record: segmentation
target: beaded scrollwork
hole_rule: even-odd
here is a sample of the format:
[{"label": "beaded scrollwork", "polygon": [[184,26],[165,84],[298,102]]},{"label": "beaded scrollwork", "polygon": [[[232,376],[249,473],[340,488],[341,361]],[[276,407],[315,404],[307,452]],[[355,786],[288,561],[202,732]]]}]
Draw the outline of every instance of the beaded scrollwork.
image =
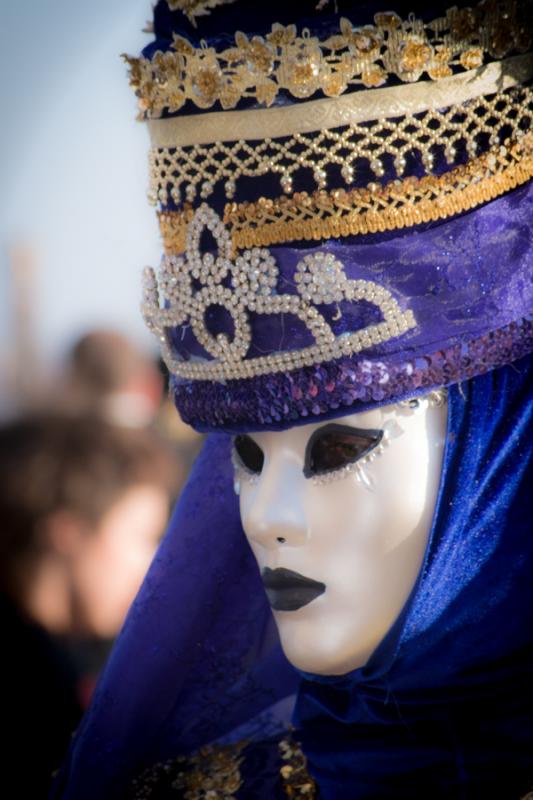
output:
[{"label": "beaded scrollwork", "polygon": [[[179,111],[187,101],[205,110],[218,102],[224,110],[234,108],[242,98],[253,98],[257,103],[270,106],[282,89],[297,99],[306,99],[318,92],[330,97],[338,96],[355,86],[377,87],[383,85],[391,75],[404,82],[413,82],[426,75],[434,81],[449,76],[459,69],[469,70],[483,64],[485,57],[500,58],[512,51],[525,52],[531,43],[530,0],[485,0],[474,8],[450,8],[445,15],[427,23],[410,15],[406,21],[393,12],[376,13],[373,24],[355,29],[346,17],[340,20],[339,30],[322,41],[305,29],[299,35],[296,26],[275,24],[267,35],[248,37],[239,31],[235,35],[235,45],[219,52],[205,44],[196,50],[186,38],[174,34],[172,49],[166,52],[157,51],[151,59],[125,56],[130,68],[130,83],[138,96],[141,115],[159,118],[165,109],[172,113]],[[186,6],[206,9],[210,3],[183,0],[179,3],[184,11]]]},{"label": "beaded scrollwork", "polygon": [[279,176],[281,191],[292,195],[296,179],[311,177],[320,190],[331,183],[331,170],[335,176],[333,183],[350,185],[363,164],[379,178],[384,175],[386,162],[391,159],[397,176],[403,176],[409,156],[418,155],[428,173],[432,171],[436,157],[444,157],[448,164],[453,164],[461,150],[473,158],[489,146],[494,147],[507,138],[514,139],[530,127],[533,114],[533,91],[529,88],[517,87],[488,97],[480,97],[463,104],[452,105],[445,109],[429,110],[416,115],[409,114],[400,119],[384,119],[306,134],[297,133],[288,138],[257,141],[218,142],[181,147],[156,147],[151,149],[149,157],[150,188],[149,201],[166,205],[172,200],[177,205],[185,199],[191,203],[198,194],[204,199],[210,195],[218,182],[223,181],[226,197],[231,200],[236,192],[238,180],[243,177]]},{"label": "beaded scrollwork", "polygon": [[[164,256],[158,280],[152,268],[145,270],[143,312],[146,323],[162,340],[164,358],[171,372],[183,378],[220,380],[246,377],[288,370],[361,351],[375,344],[396,338],[415,326],[416,322],[410,309],[403,311],[390,291],[371,281],[347,279],[341,262],[329,253],[308,254],[297,264],[294,275],[295,294],[277,293],[278,269],[273,257],[267,249],[255,248],[245,251],[232,261],[230,236],[215,211],[203,204],[196,212],[188,227],[186,257]],[[314,340],[314,344],[305,348],[246,358],[252,342],[251,315],[293,315],[301,321]],[[380,309],[382,322],[336,336],[318,307],[324,304],[338,304],[346,300],[353,302],[366,301]],[[179,360],[167,341],[167,328],[189,325],[199,343],[212,358]],[[232,319],[233,335],[210,330],[207,320],[208,311],[215,306],[223,307]],[[207,229],[217,244],[217,253],[201,252],[201,239]]]}]

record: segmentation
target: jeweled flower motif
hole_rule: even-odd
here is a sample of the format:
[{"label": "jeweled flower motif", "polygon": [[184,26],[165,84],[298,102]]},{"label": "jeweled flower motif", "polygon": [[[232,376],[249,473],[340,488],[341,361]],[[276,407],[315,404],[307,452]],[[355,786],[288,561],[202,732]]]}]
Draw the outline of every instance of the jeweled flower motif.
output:
[{"label": "jeweled flower motif", "polygon": [[346,90],[347,86],[346,80],[343,77],[339,72],[331,72],[323,77],[321,86],[322,90],[326,96],[336,97],[342,94]]},{"label": "jeweled flower motif", "polygon": [[413,81],[418,79],[423,71],[427,69],[431,60],[433,53],[432,49],[425,38],[417,35],[411,35],[404,40],[400,45],[398,61],[399,75],[403,80],[408,80]]},{"label": "jeweled flower motif", "polygon": [[196,102],[199,107],[206,108],[212,106],[219,97],[223,86],[222,73],[216,59],[209,56],[198,55],[191,64],[189,75],[190,86]]},{"label": "jeweled flower motif", "polygon": [[375,59],[379,56],[382,38],[376,29],[368,26],[361,28],[352,28],[351,23],[346,18],[340,19],[340,27],[346,39],[347,45],[351,52],[358,58],[367,61],[371,61]]},{"label": "jeweled flower motif", "polygon": [[270,75],[273,69],[274,59],[275,54],[271,46],[261,37],[257,36],[253,37],[250,42],[242,35],[245,40],[242,44],[238,40],[236,34],[236,41],[243,51],[247,66],[251,73],[255,75],[258,74],[266,76]]},{"label": "jeweled flower motif", "polygon": [[[250,38],[238,31],[234,46],[217,51],[204,45],[197,49],[184,37],[175,34],[171,45],[174,61],[156,53],[153,59],[129,59],[131,84],[141,100],[140,106],[145,115],[151,117],[161,116],[165,109],[176,112],[187,100],[201,108],[208,108],[219,100],[223,108],[233,108],[241,98],[252,98],[261,103],[271,104],[281,87],[297,98],[305,99],[321,89],[326,96],[337,96],[357,84],[372,86],[381,85],[380,73],[366,69],[371,63],[378,63],[381,69],[405,82],[417,81],[424,71],[435,81],[452,74],[455,68],[467,69],[478,60],[474,55],[475,50],[499,58],[513,50],[527,51],[531,40],[531,27],[525,10],[521,16],[514,0],[483,0],[476,9],[451,9],[443,16],[426,23],[411,16],[403,21],[393,12],[377,13],[374,18],[375,24],[353,29],[349,19],[341,18],[339,32],[321,40],[305,30],[299,35],[295,25],[274,24],[269,34]],[[183,9],[190,9],[191,18],[223,0],[183,0]]]},{"label": "jeweled flower motif", "polygon": [[294,96],[302,98],[308,97],[320,88],[320,74],[322,63],[322,55],[320,49],[311,41],[302,40],[286,49],[286,58],[282,75],[282,84],[288,88]]},{"label": "jeweled flower motif", "polygon": [[478,47],[474,47],[467,50],[462,53],[460,57],[460,62],[462,66],[466,69],[473,69],[478,67],[483,64],[483,53],[482,49]]},{"label": "jeweled flower motif", "polygon": [[383,68],[376,64],[370,64],[363,72],[361,78],[362,82],[366,87],[371,88],[379,87],[385,83],[387,79],[387,73]]},{"label": "jeweled flower motif", "polygon": [[274,23],[271,32],[265,37],[272,45],[279,46],[284,46],[293,42],[296,38],[297,29],[295,25],[284,26],[278,23]]}]

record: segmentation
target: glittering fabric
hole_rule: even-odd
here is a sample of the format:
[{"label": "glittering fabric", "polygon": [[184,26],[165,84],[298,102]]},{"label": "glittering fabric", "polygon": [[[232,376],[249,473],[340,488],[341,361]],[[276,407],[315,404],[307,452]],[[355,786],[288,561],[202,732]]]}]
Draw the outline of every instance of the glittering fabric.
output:
[{"label": "glittering fabric", "polygon": [[[286,427],[321,414],[337,415],[357,403],[358,408],[389,402],[437,385],[448,385],[513,360],[533,349],[530,316],[533,310],[533,182],[470,213],[442,224],[348,243],[329,241],[312,248],[285,247],[271,248],[280,270],[278,292],[296,292],[293,276],[296,265],[305,254],[321,251],[331,253],[342,262],[348,279],[372,281],[390,291],[402,309],[413,311],[418,327],[388,341],[376,344],[353,356],[285,373],[222,382],[173,380],[174,401],[185,420],[199,430]],[[252,341],[249,357],[306,347],[311,343],[310,334],[299,320],[285,315],[251,315]],[[370,303],[344,301],[339,308],[318,306],[332,325],[337,336],[380,321],[380,311]],[[171,333],[175,349],[184,359],[207,357],[188,327],[178,327]],[[228,323],[221,312],[220,318],[209,319],[216,331],[226,332]]]},{"label": "glittering fabric", "polygon": [[530,316],[477,339],[397,364],[392,361],[343,359],[309,368],[233,382],[234,386],[213,382],[201,382],[173,385],[175,403],[184,421],[201,431],[219,428],[231,431],[267,429],[278,430],[313,421],[314,417],[331,418],[419,395],[438,387],[452,384],[512,361],[533,350],[533,318]]},{"label": "glittering fabric", "polygon": [[[431,800],[519,799],[533,783],[533,658],[531,610],[533,606],[533,540],[531,536],[531,487],[533,479],[533,355],[450,388],[447,439],[439,491],[427,550],[418,581],[401,615],[365,667],[339,679],[296,674],[282,655],[258,571],[240,525],[230,457],[229,438],[224,434],[210,435],[178,506],[170,527],[132,609],[56,783],[54,798],[65,800],[119,800],[128,795],[132,780],[147,766],[187,753],[211,741],[249,739],[260,742],[272,736],[275,720],[289,719],[291,695],[300,681],[295,724],[323,800],[374,800],[388,797]],[[238,800],[258,800],[270,774],[260,757],[246,766],[256,778],[254,791]]]}]

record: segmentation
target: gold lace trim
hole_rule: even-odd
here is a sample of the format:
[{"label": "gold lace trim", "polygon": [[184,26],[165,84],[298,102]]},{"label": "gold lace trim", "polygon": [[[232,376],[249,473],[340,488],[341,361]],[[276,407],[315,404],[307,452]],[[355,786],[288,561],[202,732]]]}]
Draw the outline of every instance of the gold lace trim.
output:
[{"label": "gold lace trim", "polygon": [[393,12],[376,13],[373,25],[355,29],[347,18],[340,19],[339,32],[321,41],[305,28],[298,36],[296,25],[283,26],[276,23],[268,34],[251,38],[240,32],[235,33],[235,45],[220,52],[206,45],[196,49],[184,38],[174,34],[172,51],[156,52],[151,60],[124,56],[130,68],[130,84],[138,96],[141,115],[158,118],[166,108],[171,113],[179,111],[187,101],[201,108],[210,108],[218,101],[223,109],[234,108],[242,98],[252,98],[259,104],[271,106],[281,89],[301,100],[320,92],[329,97],[339,96],[354,86],[379,87],[392,75],[404,82],[415,82],[424,74],[434,81],[451,76],[454,70],[468,70],[481,66],[486,56],[498,59],[513,51],[526,52],[531,44],[531,0],[484,0],[475,8],[449,9],[444,16],[425,24],[412,16],[403,21]]},{"label": "gold lace trim", "polygon": [[447,108],[427,110],[416,116],[409,114],[399,119],[382,119],[366,123],[353,123],[343,128],[327,129],[308,134],[297,133],[287,139],[265,139],[252,143],[242,140],[231,143],[196,144],[191,147],[172,147],[152,148],[149,157],[150,190],[149,201],[166,205],[171,200],[177,205],[185,199],[190,202],[199,194],[202,199],[209,197],[218,182],[224,181],[224,191],[229,200],[235,195],[239,178],[279,175],[280,188],[288,194],[292,194],[294,181],[302,175],[313,179],[318,188],[325,188],[333,170],[348,186],[352,181],[360,159],[364,159],[377,177],[384,175],[387,157],[392,156],[397,175],[403,175],[408,154],[419,153],[426,170],[431,171],[436,153],[441,149],[449,165],[454,163],[459,145],[473,157],[488,141],[495,146],[503,136],[515,138],[519,132],[530,127],[533,114],[533,89],[518,86],[488,97],[479,97],[464,104],[451,105]]},{"label": "gold lace trim", "polygon": [[[324,190],[309,194],[304,192],[272,200],[263,198],[254,203],[226,204],[224,221],[230,232],[233,251],[256,246],[260,247],[300,240],[318,240],[397,229],[437,220],[467,211],[499,196],[525,182],[533,176],[533,137],[530,132],[517,141],[509,141],[462,166],[457,167],[440,176],[412,177],[389,183],[385,187],[375,184],[349,191],[339,189],[329,192]],[[182,253],[186,245],[186,228],[193,215],[192,207],[180,212],[160,212],[159,223],[166,254]]]}]

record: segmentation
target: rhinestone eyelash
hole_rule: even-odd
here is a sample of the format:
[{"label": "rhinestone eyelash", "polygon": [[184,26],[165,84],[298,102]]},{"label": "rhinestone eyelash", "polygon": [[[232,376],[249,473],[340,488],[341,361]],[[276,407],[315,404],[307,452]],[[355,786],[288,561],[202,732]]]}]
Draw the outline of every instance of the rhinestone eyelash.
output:
[{"label": "rhinestone eyelash", "polygon": [[[327,485],[334,481],[341,480],[352,474],[365,488],[373,491],[372,479],[365,470],[365,466],[372,462],[387,449],[391,441],[403,432],[395,421],[389,420],[383,424],[383,435],[378,445],[364,456],[338,469],[319,475],[314,475],[310,479],[314,485]],[[397,404],[408,413],[419,413],[426,408],[440,407],[446,403],[448,393],[446,387],[433,391],[421,397],[401,401]],[[241,480],[245,480],[249,486],[257,484],[260,474],[247,469],[238,456],[234,446],[232,446],[231,457],[235,475],[234,488],[235,494],[240,495]]]},{"label": "rhinestone eyelash", "polygon": [[[397,423],[388,420],[383,426],[383,435],[379,444],[363,457],[336,470],[320,475],[313,476],[311,479],[314,484],[325,485],[337,480],[341,480],[349,475],[354,475],[357,481],[368,489],[373,491],[373,484],[371,476],[366,472],[365,467],[383,453],[390,444],[391,440],[401,433],[398,429]],[[447,401],[447,390],[443,388],[429,393],[419,398],[413,398],[401,401],[398,405],[409,412],[418,413],[425,408],[442,406]]]}]

